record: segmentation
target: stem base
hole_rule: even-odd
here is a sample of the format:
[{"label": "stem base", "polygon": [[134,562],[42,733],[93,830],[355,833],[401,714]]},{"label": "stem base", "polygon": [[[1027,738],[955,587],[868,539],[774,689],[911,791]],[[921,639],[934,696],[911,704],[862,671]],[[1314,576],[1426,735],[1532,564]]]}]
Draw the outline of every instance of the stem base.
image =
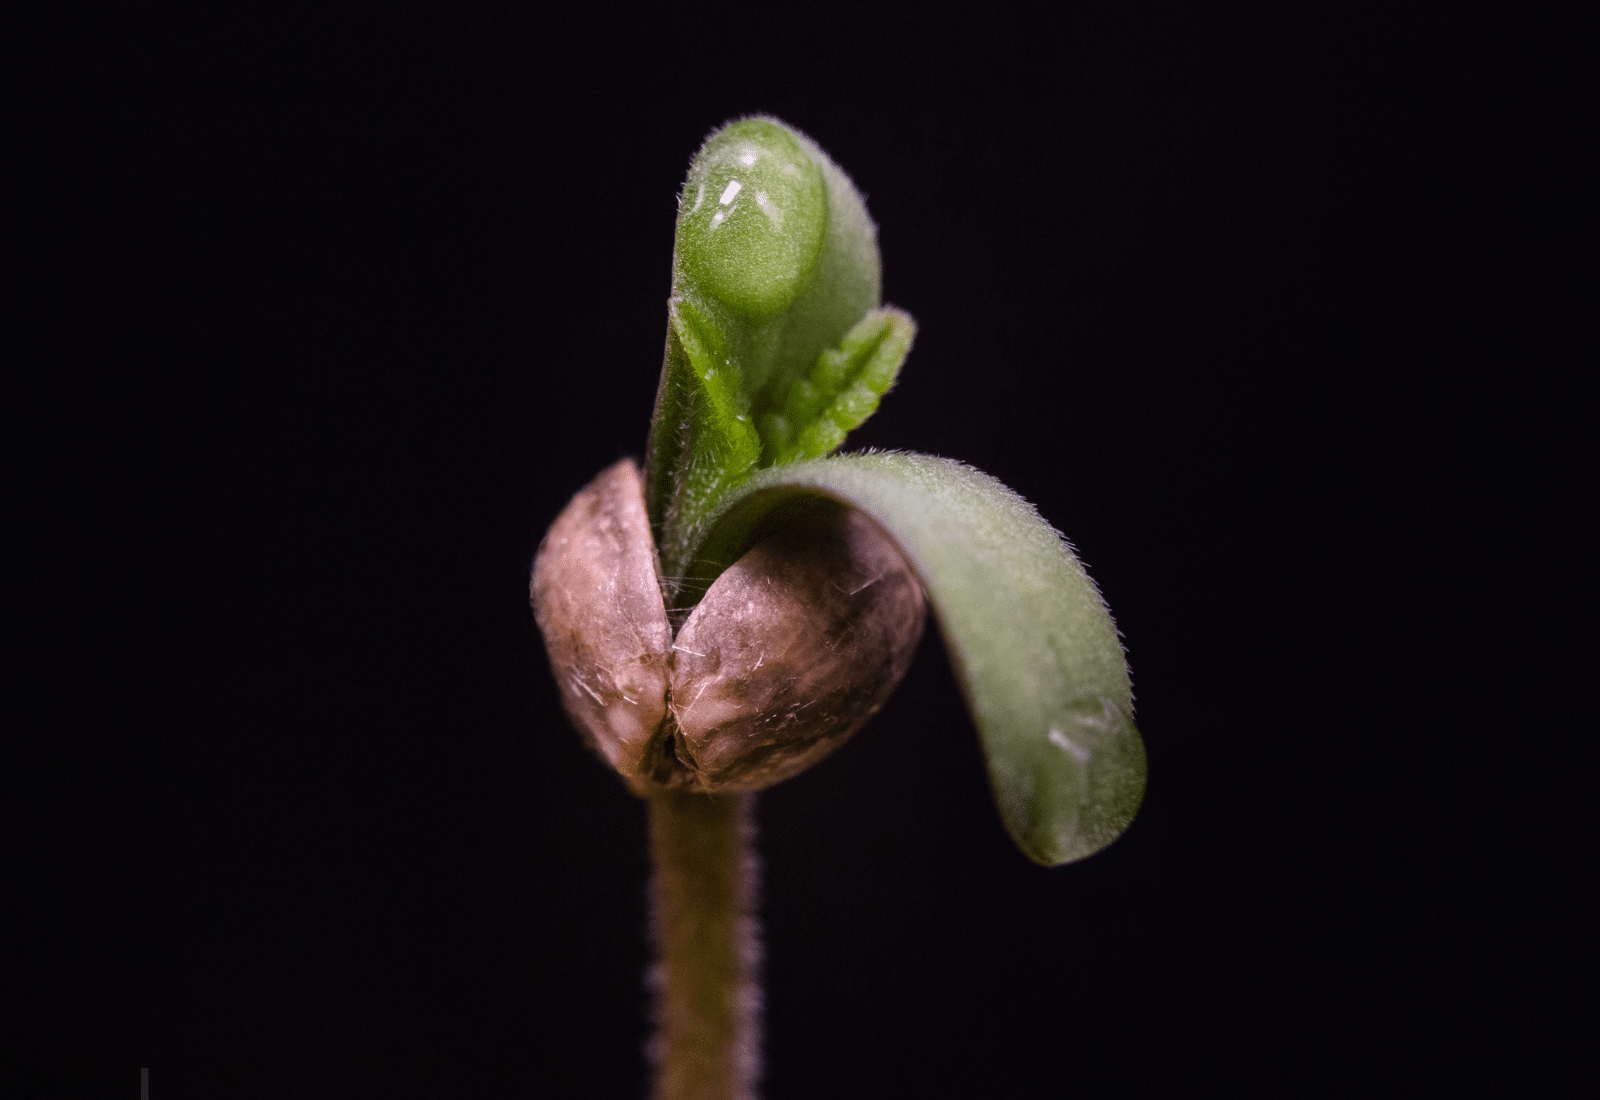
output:
[{"label": "stem base", "polygon": [[657,1030],[650,1051],[655,1070],[654,1100],[754,1100],[759,1067],[760,995],[756,980],[760,953],[756,906],[758,866],[754,848],[753,794],[722,795],[664,792],[650,796],[650,838],[654,873],[651,900],[657,962],[651,973]]}]

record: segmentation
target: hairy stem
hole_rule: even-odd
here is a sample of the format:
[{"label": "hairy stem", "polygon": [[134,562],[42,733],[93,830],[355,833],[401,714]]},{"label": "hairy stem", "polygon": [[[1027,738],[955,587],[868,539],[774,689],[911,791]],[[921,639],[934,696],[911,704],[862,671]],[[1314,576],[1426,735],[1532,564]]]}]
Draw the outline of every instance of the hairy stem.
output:
[{"label": "hairy stem", "polygon": [[656,1072],[654,1100],[754,1100],[759,1064],[760,994],[757,981],[760,951],[756,911],[758,866],[753,844],[753,795],[656,794],[650,798],[653,932],[658,958],[651,975],[656,998],[656,1031],[651,1050]]}]

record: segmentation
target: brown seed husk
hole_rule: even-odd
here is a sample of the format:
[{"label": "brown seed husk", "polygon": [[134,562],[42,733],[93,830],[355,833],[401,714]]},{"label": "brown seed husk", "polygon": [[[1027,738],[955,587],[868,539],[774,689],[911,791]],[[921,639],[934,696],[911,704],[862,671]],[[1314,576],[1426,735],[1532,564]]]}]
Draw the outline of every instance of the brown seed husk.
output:
[{"label": "brown seed husk", "polygon": [[715,793],[756,790],[797,774],[834,750],[879,709],[908,668],[924,626],[924,597],[920,584],[891,539],[868,516],[840,504],[821,504],[759,543],[717,578],[673,640],[664,604],[638,467],[626,459],[607,469],[573,498],[551,527],[535,561],[530,595],[566,710],[585,738],[640,796],[663,789]]},{"label": "brown seed husk", "polygon": [[867,515],[841,505],[818,512],[758,544],[717,579],[682,628],[673,647],[670,708],[677,727],[676,755],[692,772],[691,787],[709,791],[756,790],[801,772],[838,747],[882,706],[909,666],[925,622],[922,587],[891,539]]},{"label": "brown seed husk", "polygon": [[643,760],[665,716],[671,632],[665,613],[639,470],[632,460],[622,460],[604,471],[571,500],[547,533],[536,559],[530,587],[531,601],[568,714],[593,747],[638,791]]}]

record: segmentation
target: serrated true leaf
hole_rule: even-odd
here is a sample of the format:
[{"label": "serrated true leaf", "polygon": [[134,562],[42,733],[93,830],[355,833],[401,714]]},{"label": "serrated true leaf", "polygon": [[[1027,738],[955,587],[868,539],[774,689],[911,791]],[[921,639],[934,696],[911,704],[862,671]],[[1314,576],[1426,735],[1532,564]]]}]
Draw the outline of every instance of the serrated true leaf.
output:
[{"label": "serrated true leaf", "polygon": [[664,560],[676,562],[701,529],[697,520],[708,513],[720,493],[743,479],[759,460],[761,445],[730,351],[720,330],[688,301],[675,299],[669,303],[669,346],[657,411],[658,422],[663,415],[661,406],[676,391],[678,408],[672,413],[678,421],[676,433],[653,432],[652,447],[663,446],[659,472],[647,490],[652,512],[666,517],[660,537]]},{"label": "serrated true leaf", "polygon": [[847,335],[838,347],[823,351],[810,373],[793,381],[780,412],[766,414],[761,422],[764,465],[781,464],[824,456],[841,445],[847,433],[865,421],[876,410],[880,398],[890,389],[914,339],[915,325],[908,315],[894,308],[870,311]]}]

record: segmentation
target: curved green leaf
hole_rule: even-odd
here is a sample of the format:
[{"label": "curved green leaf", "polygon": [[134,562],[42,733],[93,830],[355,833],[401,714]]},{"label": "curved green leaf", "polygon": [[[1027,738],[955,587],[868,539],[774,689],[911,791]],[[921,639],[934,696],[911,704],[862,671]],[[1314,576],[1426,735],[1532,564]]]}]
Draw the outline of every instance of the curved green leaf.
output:
[{"label": "curved green leaf", "polygon": [[1007,829],[1026,855],[1049,866],[1085,857],[1109,844],[1132,822],[1145,784],[1145,754],[1132,715],[1129,675],[1114,624],[1095,586],[1062,538],[1021,498],[990,476],[951,460],[898,452],[838,456],[761,470],[722,500],[696,553],[696,568],[683,591],[697,591],[775,527],[789,523],[824,496],[867,512],[895,540],[925,586],[982,742],[993,791]]}]

